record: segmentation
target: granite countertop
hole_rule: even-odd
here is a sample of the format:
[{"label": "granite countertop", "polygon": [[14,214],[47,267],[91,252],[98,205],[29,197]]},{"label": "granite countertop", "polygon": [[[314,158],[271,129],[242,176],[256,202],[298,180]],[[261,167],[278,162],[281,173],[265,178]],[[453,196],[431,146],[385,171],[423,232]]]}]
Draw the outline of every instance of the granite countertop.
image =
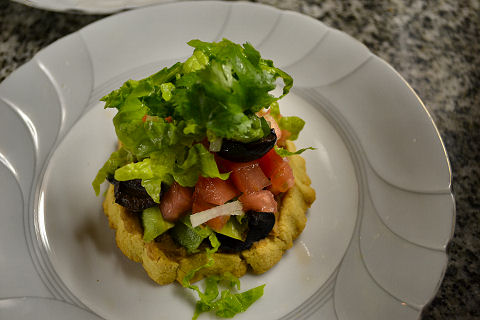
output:
[{"label": "granite countertop", "polygon": [[[435,298],[423,313],[422,319],[480,319],[480,191],[480,68],[480,2],[473,0],[406,1],[396,0],[385,1],[361,0],[357,1],[325,0],[262,0],[258,2],[304,13],[345,32],[362,42],[373,52],[391,64],[407,81],[421,98],[432,115],[445,144],[453,171],[453,191],[455,195],[457,212],[455,234],[448,247],[449,261],[444,280]],[[35,53],[61,37],[73,32],[104,16],[48,12],[5,0],[0,0],[0,82],[17,68],[33,57]]]}]

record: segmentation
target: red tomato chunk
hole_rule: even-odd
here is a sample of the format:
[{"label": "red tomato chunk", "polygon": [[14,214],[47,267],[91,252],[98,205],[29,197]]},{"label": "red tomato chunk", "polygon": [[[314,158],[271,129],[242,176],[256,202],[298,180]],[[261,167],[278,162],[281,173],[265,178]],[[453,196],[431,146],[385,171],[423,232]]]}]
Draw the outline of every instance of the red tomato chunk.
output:
[{"label": "red tomato chunk", "polygon": [[183,187],[176,182],[174,182],[168,190],[163,195],[160,202],[160,210],[164,219],[172,222],[178,220],[184,213],[188,211],[192,208],[193,196],[193,188]]},{"label": "red tomato chunk", "polygon": [[195,191],[198,192],[198,196],[203,200],[208,203],[212,204],[219,205],[223,204],[239,195],[240,193],[232,184],[227,181],[223,180],[219,178],[208,178],[200,177],[195,187]]},{"label": "red tomato chunk", "polygon": [[274,213],[277,212],[277,203],[274,198],[274,195],[270,191],[266,190],[262,190],[253,193],[245,194],[239,197],[239,201],[242,202],[243,208],[245,212],[251,210],[258,212],[270,212]]},{"label": "red tomato chunk", "polygon": [[193,198],[192,213],[195,213],[207,210],[212,208],[216,206],[216,205],[208,203],[200,196],[199,197],[199,193],[196,188]]},{"label": "red tomato chunk", "polygon": [[270,181],[265,175],[257,162],[253,162],[239,168],[233,171],[230,176],[232,181],[237,188],[239,190],[244,193],[250,193],[259,191],[270,185]]},{"label": "red tomato chunk", "polygon": [[[233,185],[230,181],[225,181],[218,178],[208,178],[200,177],[195,187],[194,198],[192,209],[192,214],[210,209],[217,205],[221,205],[238,196],[240,193]],[[229,219],[229,216],[221,216],[209,220],[205,223],[215,231],[220,231]]]},{"label": "red tomato chunk", "polygon": [[261,158],[259,160],[259,164],[262,170],[269,179],[272,176],[276,169],[277,169],[287,160],[279,156],[276,151],[272,148],[270,151]]},{"label": "red tomato chunk", "polygon": [[271,178],[271,182],[272,184],[269,190],[275,195],[280,193],[285,192],[295,185],[295,181],[294,177],[293,172],[288,162],[286,162],[275,171]]},{"label": "red tomato chunk", "polygon": [[[202,192],[200,188],[196,188],[194,194],[193,198],[192,213],[193,214],[207,210],[212,208],[217,205],[206,202],[200,194]],[[229,216],[221,216],[208,220],[205,224],[211,228],[216,231],[220,231],[227,222],[229,220]]]},{"label": "red tomato chunk", "polygon": [[285,192],[289,189],[294,185],[295,181],[292,170],[287,160],[279,156],[273,148],[265,155],[259,159],[259,164],[262,170],[265,174],[271,181],[271,185],[269,189],[273,194],[277,194],[281,192]]}]

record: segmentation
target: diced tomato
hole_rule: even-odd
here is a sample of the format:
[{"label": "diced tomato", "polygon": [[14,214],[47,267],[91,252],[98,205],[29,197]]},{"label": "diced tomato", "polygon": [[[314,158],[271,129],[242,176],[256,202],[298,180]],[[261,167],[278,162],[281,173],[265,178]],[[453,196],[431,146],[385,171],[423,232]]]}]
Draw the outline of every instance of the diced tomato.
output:
[{"label": "diced tomato", "polygon": [[295,182],[295,178],[294,177],[293,172],[288,162],[284,162],[283,165],[276,169],[270,179],[272,184],[269,189],[275,195],[282,192],[286,192],[289,189],[294,186]]},{"label": "diced tomato", "polygon": [[[217,205],[221,205],[239,195],[240,193],[229,181],[225,181],[218,178],[208,178],[200,177],[196,185],[193,198],[194,198],[192,209],[192,213],[200,212],[214,207]],[[216,231],[220,231],[229,219],[229,216],[219,216],[206,222],[207,225]]]},{"label": "diced tomato", "polygon": [[192,212],[193,214],[195,213],[207,210],[216,206],[216,205],[206,202],[198,193],[196,189],[193,198]]},{"label": "diced tomato", "polygon": [[217,164],[217,166],[222,173],[227,172],[231,172],[239,169],[246,166],[250,166],[255,164],[259,162],[256,160],[249,162],[236,162],[225,159],[217,155],[215,155],[215,159]]},{"label": "diced tomato", "polygon": [[215,231],[219,232],[228,221],[230,217],[231,216],[220,216],[211,219],[204,223]]},{"label": "diced tomato", "polygon": [[231,172],[230,179],[233,183],[237,189],[244,193],[248,193],[255,192],[261,190],[270,185],[270,181],[269,180],[260,167],[258,160],[256,160],[249,162],[233,162],[222,158],[216,155],[216,161],[220,172]]},{"label": "diced tomato", "polygon": [[219,178],[208,178],[200,177],[195,187],[195,190],[202,199],[208,203],[219,205],[223,204],[228,201],[239,195],[240,193],[230,182],[223,180]]},{"label": "diced tomato", "polygon": [[256,192],[245,194],[239,197],[239,201],[242,202],[243,210],[246,211],[252,210],[258,212],[270,212],[275,213],[277,210],[277,203],[274,198],[274,196],[271,191],[265,190],[261,190]]},{"label": "diced tomato", "polygon": [[160,203],[160,210],[164,219],[172,222],[178,220],[184,213],[188,211],[192,208],[193,198],[193,188],[184,187],[176,182],[174,182],[167,191],[162,197]]},{"label": "diced tomato", "polygon": [[232,172],[231,177],[233,183],[241,192],[246,193],[250,193],[262,190],[263,189],[271,184],[269,180],[265,175],[258,164],[258,162],[249,166],[244,166],[239,169]]},{"label": "diced tomato", "polygon": [[[192,212],[193,214],[207,210],[212,208],[216,206],[215,204],[212,204],[205,201],[200,194],[200,189],[196,189],[194,193],[193,200]],[[205,223],[207,225],[216,231],[220,231],[229,219],[229,216],[221,216],[211,219]]]},{"label": "diced tomato", "polygon": [[221,173],[227,172],[231,172],[230,179],[233,183],[237,189],[244,193],[248,193],[257,191],[261,190],[270,184],[270,182],[261,169],[258,160],[243,163],[241,162],[233,162],[222,158],[218,156],[215,157],[219,169]]},{"label": "diced tomato", "polygon": [[279,156],[273,148],[265,155],[259,159],[259,164],[261,168],[265,174],[271,181],[271,185],[269,189],[273,194],[277,194],[281,192],[285,192],[294,185],[295,181],[292,170],[287,160]]},{"label": "diced tomato", "polygon": [[282,166],[283,166],[283,163],[287,161],[287,160],[278,155],[276,151],[272,148],[268,153],[258,160],[260,166],[262,170],[268,178],[271,178],[276,170]]}]

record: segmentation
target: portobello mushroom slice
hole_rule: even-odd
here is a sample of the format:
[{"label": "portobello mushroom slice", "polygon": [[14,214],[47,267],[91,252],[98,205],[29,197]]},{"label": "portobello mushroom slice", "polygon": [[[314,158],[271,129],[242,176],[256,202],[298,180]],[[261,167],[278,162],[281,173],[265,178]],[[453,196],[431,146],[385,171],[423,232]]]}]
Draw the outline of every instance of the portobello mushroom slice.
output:
[{"label": "portobello mushroom slice", "polygon": [[258,140],[251,142],[247,143],[243,143],[238,141],[225,139],[222,141],[222,145],[218,155],[227,160],[238,162],[247,162],[255,160],[260,158],[273,148],[277,140],[277,137],[273,128],[271,130],[269,134]]},{"label": "portobello mushroom slice", "polygon": [[136,179],[124,181],[119,181],[112,177],[106,179],[114,186],[114,190],[115,202],[120,205],[124,207],[132,212],[140,212],[148,208],[153,207],[157,205],[144,188],[141,184],[141,179]]}]

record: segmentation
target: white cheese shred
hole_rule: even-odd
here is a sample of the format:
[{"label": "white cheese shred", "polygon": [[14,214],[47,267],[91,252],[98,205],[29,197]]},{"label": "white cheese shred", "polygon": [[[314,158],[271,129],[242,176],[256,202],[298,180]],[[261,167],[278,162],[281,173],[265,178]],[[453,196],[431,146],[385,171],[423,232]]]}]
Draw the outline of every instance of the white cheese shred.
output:
[{"label": "white cheese shred", "polygon": [[244,214],[242,203],[238,200],[221,205],[220,205],[207,210],[203,211],[190,215],[190,220],[193,228],[194,227],[198,226],[212,219],[220,216],[235,215],[240,215]]}]

